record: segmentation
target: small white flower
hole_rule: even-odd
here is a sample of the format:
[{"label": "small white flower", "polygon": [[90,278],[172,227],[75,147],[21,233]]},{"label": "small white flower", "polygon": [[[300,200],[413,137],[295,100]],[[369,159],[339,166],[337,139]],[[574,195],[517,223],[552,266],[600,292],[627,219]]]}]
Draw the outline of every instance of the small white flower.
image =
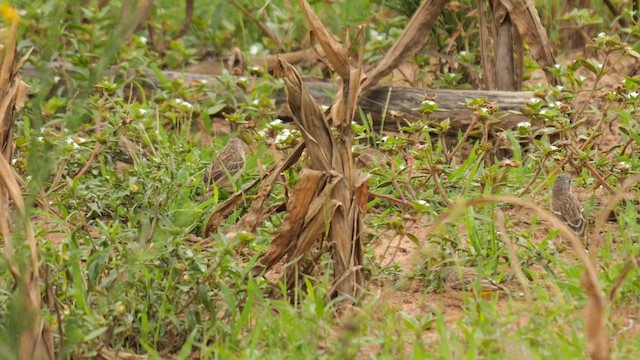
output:
[{"label": "small white flower", "polygon": [[243,82],[247,81],[247,77],[245,76],[239,76],[238,79]]},{"label": "small white flower", "polygon": [[253,105],[258,105],[259,104],[259,100],[258,99],[254,99],[252,102]]},{"label": "small white flower", "polygon": [[283,121],[281,119],[277,118],[273,120],[270,123],[271,126],[279,125],[283,123]]},{"label": "small white flower", "polygon": [[61,77],[57,76],[54,76],[53,79],[54,79],[54,83],[58,83],[60,81]]},{"label": "small white flower", "polygon": [[464,56],[465,56],[469,53],[466,51],[461,51],[460,50],[459,55]]},{"label": "small white flower", "polygon": [[12,159],[11,164],[11,165],[15,165],[17,161],[17,160],[16,158]]},{"label": "small white flower", "polygon": [[259,43],[255,43],[250,46],[249,51],[252,55],[257,55],[260,51],[262,49],[262,45],[258,44]]},{"label": "small white flower", "polygon": [[620,164],[618,165],[621,170],[629,170],[631,167],[629,163],[627,162],[622,161],[622,162],[618,163]]},{"label": "small white flower", "polygon": [[606,37],[606,34],[604,32],[600,32],[597,36],[598,38],[602,38]]},{"label": "small white flower", "polygon": [[548,110],[546,109],[542,109],[540,112],[541,115],[546,115],[548,112]]},{"label": "small white flower", "polygon": [[67,144],[74,144],[75,142],[72,137],[68,136],[70,137],[67,137],[65,141],[66,141]]},{"label": "small white flower", "polygon": [[25,176],[27,177],[25,178],[27,181],[31,181],[32,180],[32,176],[31,175],[27,175],[29,176]]},{"label": "small white flower", "polygon": [[73,146],[73,149],[77,149],[81,147],[76,143],[74,142],[72,146]]},{"label": "small white flower", "polygon": [[425,105],[430,105],[432,106],[436,104],[434,101],[429,100],[425,100],[420,103],[424,105],[427,104]]},{"label": "small white flower", "polygon": [[387,141],[389,137],[388,135],[384,135],[381,140],[384,142],[385,142]]},{"label": "small white flower", "polygon": [[417,204],[418,203],[425,206],[430,206],[430,205],[427,201],[423,200],[417,200]]},{"label": "small white flower", "polygon": [[384,36],[382,35],[374,29],[370,29],[369,34],[372,40],[382,41],[384,38]]},{"label": "small white flower", "polygon": [[519,123],[518,122],[517,127],[529,128],[531,127],[531,123],[526,121],[524,121]]},{"label": "small white flower", "polygon": [[275,142],[279,144],[284,142],[288,139],[288,135],[286,135],[283,133],[279,134],[275,137]]},{"label": "small white flower", "polygon": [[83,143],[87,141],[85,138],[79,137],[77,139],[78,144],[79,143]]},{"label": "small white flower", "polygon": [[639,92],[634,91],[628,94],[629,99],[633,99],[637,98],[639,94],[637,93]]},{"label": "small white flower", "polygon": [[586,79],[586,77],[581,75],[578,77],[578,79],[580,82],[584,82]]},{"label": "small white flower", "polygon": [[559,69],[561,68],[561,65],[560,64],[556,64],[555,63],[554,68]]},{"label": "small white flower", "polygon": [[559,150],[558,149],[558,147],[554,145],[550,145],[550,149],[553,151]]},{"label": "small white flower", "polygon": [[176,98],[175,101],[177,103],[180,105],[184,106],[190,109],[194,108],[192,107],[194,106],[190,103],[182,99],[178,98]]},{"label": "small white flower", "polygon": [[43,142],[44,140],[45,139],[41,136],[37,137],[37,139],[38,142]]},{"label": "small white flower", "polygon": [[564,89],[565,88],[561,85],[557,85],[556,88],[558,91],[563,91]]},{"label": "small white flower", "polygon": [[149,111],[145,109],[140,108],[142,109],[138,109],[138,111],[139,115],[143,115],[147,113]]},{"label": "small white flower", "polygon": [[330,107],[326,105],[320,105],[321,110],[324,112]]},{"label": "small white flower", "polygon": [[529,103],[533,104],[537,104],[541,102],[542,101],[538,98],[531,98],[530,100],[529,98]]}]

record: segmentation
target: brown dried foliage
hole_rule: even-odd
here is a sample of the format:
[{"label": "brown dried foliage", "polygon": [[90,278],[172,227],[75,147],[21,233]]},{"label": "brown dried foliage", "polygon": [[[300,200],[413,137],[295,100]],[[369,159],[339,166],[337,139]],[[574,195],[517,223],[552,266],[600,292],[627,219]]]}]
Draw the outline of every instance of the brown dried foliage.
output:
[{"label": "brown dried foliage", "polygon": [[[2,35],[3,44],[2,49],[2,64],[0,68],[0,137],[2,152],[0,159],[0,232],[4,239],[5,258],[16,285],[23,320],[23,326],[20,330],[18,351],[20,359],[54,359],[53,342],[50,329],[47,324],[42,321],[40,312],[41,302],[37,248],[33,230],[27,216],[26,206],[22,196],[18,180],[10,164],[14,146],[12,134],[17,112],[23,107],[29,86],[20,80],[18,72],[20,67],[28,57],[28,53],[19,60],[16,56],[16,39],[18,20],[16,16],[9,28]],[[19,215],[18,223],[24,226],[24,236],[28,246],[30,258],[25,262],[26,266],[18,267],[20,261],[16,258],[14,239],[12,235],[12,222],[10,206],[12,201]]]}]

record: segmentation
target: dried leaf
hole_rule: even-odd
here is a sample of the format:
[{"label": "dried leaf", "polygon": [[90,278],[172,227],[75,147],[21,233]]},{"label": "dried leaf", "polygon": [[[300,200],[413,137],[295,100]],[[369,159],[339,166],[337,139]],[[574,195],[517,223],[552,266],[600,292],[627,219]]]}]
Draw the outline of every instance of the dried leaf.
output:
[{"label": "dried leaf", "polygon": [[368,73],[368,78],[364,81],[361,91],[363,95],[369,92],[383,78],[389,74],[403,62],[407,58],[413,55],[422,48],[427,41],[432,28],[440,14],[444,5],[448,0],[428,0],[422,2],[421,6],[416,11],[396,42],[374,69]]},{"label": "dried leaf", "polygon": [[283,78],[287,95],[287,102],[294,116],[296,124],[301,132],[305,141],[307,152],[311,160],[310,167],[315,170],[324,171],[330,171],[332,168],[331,162],[333,147],[333,141],[329,127],[320,108],[304,86],[301,78],[296,69],[282,58],[278,58],[278,65],[274,74],[279,77]]},{"label": "dried leaf", "polygon": [[281,259],[296,243],[297,239],[305,224],[310,204],[318,192],[319,188],[326,183],[326,174],[322,172],[309,169],[303,169],[300,175],[298,182],[294,188],[287,204],[287,213],[283,221],[279,231],[269,246],[268,251],[258,260],[262,266],[254,269],[254,274],[259,273],[263,268],[267,271]]},{"label": "dried leaf", "polygon": [[254,232],[260,220],[264,218],[265,214],[263,207],[264,204],[268,199],[272,189],[281,173],[296,163],[301,155],[304,148],[305,148],[304,143],[300,143],[296,147],[285,161],[271,169],[268,174],[256,196],[252,202],[251,207],[249,211],[231,231],[235,233],[242,231],[249,232]]},{"label": "dried leaf", "polygon": [[325,54],[326,59],[339,76],[344,78],[348,78],[350,69],[348,49],[327,29],[324,26],[313,11],[309,4],[304,0],[297,0],[302,9],[307,22],[308,27],[313,31],[313,35],[319,42]]}]

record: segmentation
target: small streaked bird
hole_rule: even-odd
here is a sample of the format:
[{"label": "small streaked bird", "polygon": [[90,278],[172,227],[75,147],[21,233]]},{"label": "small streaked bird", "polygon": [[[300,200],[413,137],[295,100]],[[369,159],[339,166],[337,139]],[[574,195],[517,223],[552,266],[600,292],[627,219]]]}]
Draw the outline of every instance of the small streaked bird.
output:
[{"label": "small streaked bird", "polygon": [[501,291],[508,292],[508,290],[497,282],[485,276],[480,276],[475,268],[458,266],[448,266],[441,269],[441,275],[444,285],[445,291],[454,295],[473,294],[474,290],[477,290],[480,295],[486,295],[491,292]]},{"label": "small streaked bird", "polygon": [[230,183],[230,177],[236,177],[241,173],[245,165],[244,143],[239,138],[231,138],[216,156],[207,170],[204,176],[205,185],[210,185],[214,181],[218,187],[224,186]]},{"label": "small streaked bird", "polygon": [[567,174],[561,174],[556,177],[552,187],[552,209],[553,213],[566,223],[574,232],[579,237],[583,239],[587,222],[585,217],[583,204],[571,193],[571,177]]},{"label": "small streaked bird", "polygon": [[140,145],[130,140],[123,136],[118,137],[118,145],[123,155],[119,160],[126,164],[133,164],[135,159],[149,159],[149,153],[143,149]]}]

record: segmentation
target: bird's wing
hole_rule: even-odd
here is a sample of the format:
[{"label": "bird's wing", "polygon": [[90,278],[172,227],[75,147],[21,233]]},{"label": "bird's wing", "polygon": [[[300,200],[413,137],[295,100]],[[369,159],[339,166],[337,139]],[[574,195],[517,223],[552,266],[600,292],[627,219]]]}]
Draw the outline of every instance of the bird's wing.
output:
[{"label": "bird's wing", "polygon": [[584,208],[580,202],[573,196],[567,196],[552,202],[552,212],[562,220],[575,232],[580,236],[583,234],[586,226],[586,219],[584,213]]},{"label": "bird's wing", "polygon": [[236,156],[234,157],[218,158],[214,159],[205,176],[205,183],[210,184],[213,180],[217,183],[224,179],[226,179],[228,174],[232,176],[239,172],[244,168],[245,162],[244,158],[241,156]]}]

